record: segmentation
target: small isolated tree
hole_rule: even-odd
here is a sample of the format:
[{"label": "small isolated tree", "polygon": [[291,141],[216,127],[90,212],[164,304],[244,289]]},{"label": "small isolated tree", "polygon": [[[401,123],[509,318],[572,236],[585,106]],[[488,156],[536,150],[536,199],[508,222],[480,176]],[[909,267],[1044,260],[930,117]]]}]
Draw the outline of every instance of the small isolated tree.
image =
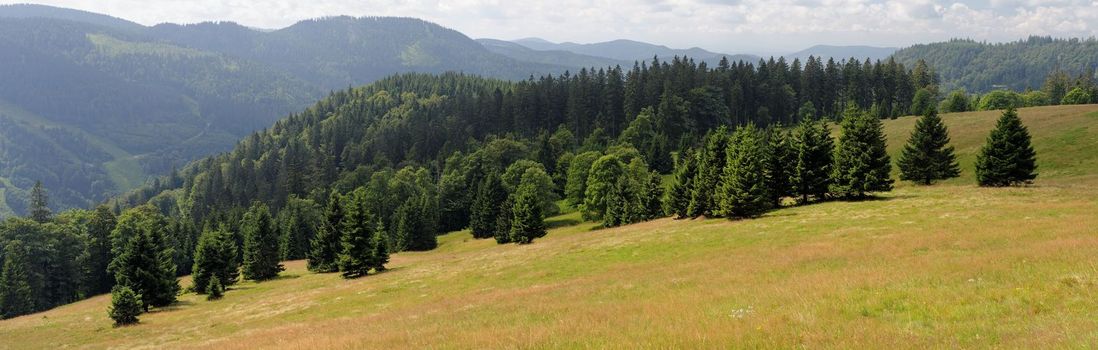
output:
[{"label": "small isolated tree", "polygon": [[832,192],[841,197],[859,199],[865,198],[872,192],[891,191],[893,181],[890,177],[891,167],[891,161],[886,149],[886,142],[882,125],[879,119],[868,114],[859,111],[854,107],[850,107],[844,114],[844,118],[841,124],[842,130],[833,175]]},{"label": "small isolated tree", "polygon": [[1088,104],[1091,100],[1090,94],[1084,89],[1080,87],[1076,87],[1070,91],[1062,98],[1061,104],[1066,105]]},{"label": "small isolated tree", "polygon": [[382,221],[378,221],[373,240],[374,240],[374,251],[371,257],[370,266],[379,272],[385,270],[385,265],[389,262],[390,256],[390,250],[384,225]]},{"label": "small isolated tree", "polygon": [[328,203],[325,213],[325,221],[310,244],[311,252],[309,256],[308,267],[310,271],[325,273],[338,271],[338,257],[341,251],[341,238],[342,228],[341,223],[344,218],[343,197],[337,192],[333,191],[329,196]]},{"label": "small isolated tree", "polygon": [[217,276],[212,276],[209,281],[206,289],[208,293],[207,300],[217,300],[223,297],[224,292],[225,288],[222,284]]},{"label": "small isolated tree", "polygon": [[825,124],[819,121],[806,119],[802,121],[792,133],[791,142],[791,159],[788,165],[792,167],[790,174],[790,179],[793,195],[798,196],[801,203],[806,203],[811,196],[822,200],[829,191],[833,166],[834,143],[829,130]]},{"label": "small isolated tree", "polygon": [[511,241],[521,244],[528,244],[537,238],[543,237],[546,233],[546,227],[542,205],[539,196],[539,175],[537,169],[528,169],[524,175],[514,194],[513,218],[511,224]]},{"label": "small isolated tree", "polygon": [[479,185],[471,208],[470,227],[474,238],[479,239],[492,238],[497,230],[496,226],[496,222],[499,215],[499,205],[507,198],[507,193],[503,187],[497,175],[493,173],[488,175]]},{"label": "small isolated tree", "polygon": [[275,278],[284,268],[280,261],[279,235],[274,228],[270,211],[264,203],[256,202],[244,216],[241,227],[244,238],[243,267],[243,276],[249,280],[262,281]]},{"label": "small isolated tree", "polygon": [[697,172],[697,159],[695,155],[691,150],[680,152],[676,165],[674,175],[674,181],[668,193],[666,204],[668,214],[672,215],[678,218],[684,218],[688,217],[688,210],[695,177]]},{"label": "small isolated tree", "polygon": [[929,185],[936,181],[958,177],[960,170],[955,158],[953,146],[948,146],[950,138],[946,127],[936,112],[931,111],[919,119],[904,150],[898,162],[898,166],[901,172],[900,179],[924,185]]},{"label": "small isolated tree", "polygon": [[746,126],[740,127],[732,134],[726,153],[727,164],[724,170],[719,190],[721,195],[721,213],[733,218],[748,218],[757,216],[770,209],[773,200],[770,196],[766,175],[768,157],[763,138],[759,130],[752,123]]},{"label": "small isolated tree", "polygon": [[138,323],[138,317],[142,312],[142,305],[141,296],[135,293],[131,288],[119,285],[114,287],[112,291],[112,302],[108,312],[109,317],[114,320],[116,326],[124,326]]},{"label": "small isolated tree", "polygon": [[342,248],[339,258],[339,266],[344,278],[353,278],[367,275],[373,267],[373,259],[375,238],[376,220],[370,210],[365,187],[359,187],[347,198],[346,209],[346,215],[341,225],[343,233],[341,244]]},{"label": "small isolated tree", "polygon": [[986,144],[978,155],[976,162],[976,176],[980,186],[1001,187],[1028,183],[1037,177],[1036,168],[1036,154],[1031,144],[1031,139],[1027,129],[1022,123],[1014,109],[1007,109],[999,119],[996,127],[989,136]]},{"label": "small isolated tree", "polygon": [[45,223],[51,220],[52,212],[48,206],[48,196],[40,181],[37,181],[33,187],[30,194],[29,217],[33,220],[39,223]]}]

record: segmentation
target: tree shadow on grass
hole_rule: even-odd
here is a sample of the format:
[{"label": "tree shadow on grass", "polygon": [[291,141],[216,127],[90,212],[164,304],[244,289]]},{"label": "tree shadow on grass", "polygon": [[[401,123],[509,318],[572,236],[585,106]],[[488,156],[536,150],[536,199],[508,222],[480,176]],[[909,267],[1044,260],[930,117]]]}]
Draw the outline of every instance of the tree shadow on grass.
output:
[{"label": "tree shadow on grass", "polygon": [[151,308],[148,313],[152,314],[164,312],[169,312],[188,307],[194,305],[194,303],[190,301],[184,300],[177,300],[176,302],[170,305],[162,307]]},{"label": "tree shadow on grass", "polygon": [[570,218],[568,219],[560,219],[546,220],[547,228],[551,229],[563,227],[574,226],[583,222],[577,219]]}]

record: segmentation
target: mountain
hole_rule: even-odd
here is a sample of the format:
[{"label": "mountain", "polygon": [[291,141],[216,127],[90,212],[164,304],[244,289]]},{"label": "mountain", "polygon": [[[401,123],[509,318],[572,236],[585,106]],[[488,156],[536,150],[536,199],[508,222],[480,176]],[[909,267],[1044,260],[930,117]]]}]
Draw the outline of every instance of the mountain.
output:
[{"label": "mountain", "polygon": [[1019,91],[1030,89],[1040,89],[1048,76],[1059,69],[1071,76],[1081,76],[1086,79],[1098,78],[1095,71],[1098,66],[1098,39],[1054,39],[1050,37],[1031,37],[1025,40],[1003,43],[990,43],[959,39],[945,42],[915,45],[898,51],[893,55],[897,60],[909,66],[919,60],[924,60],[941,75],[943,89],[965,88],[970,92],[983,92],[1003,88]]},{"label": "mountain", "polygon": [[861,60],[869,59],[873,61],[885,59],[898,50],[898,48],[890,47],[856,46],[845,46],[817,45],[800,51],[784,55],[788,60],[799,59],[803,61],[810,56],[821,57],[830,57],[847,59],[852,57]]},{"label": "mountain", "polygon": [[579,54],[563,50],[535,50],[514,42],[491,39],[477,39],[477,41],[490,51],[517,60],[527,62],[565,66],[572,68],[608,67],[618,65],[625,67],[631,66],[634,61],[613,59],[602,57]]},{"label": "mountain", "polygon": [[675,56],[686,56],[698,61],[704,61],[711,64],[717,62],[723,57],[727,57],[732,61],[742,60],[749,62],[756,62],[760,57],[752,55],[734,55],[711,52],[697,47],[688,49],[673,49],[665,46],[630,40],[622,39],[598,43],[582,44],[569,42],[561,43],[554,43],[538,38],[526,38],[513,41],[513,42],[534,50],[543,51],[566,51],[584,55],[602,57],[630,62],[651,60],[655,56],[669,59]]},{"label": "mountain", "polygon": [[36,5],[0,6],[0,107],[0,181],[0,216],[24,214],[27,190],[38,180],[51,192],[53,209],[84,207],[140,185],[153,175],[162,175],[199,157],[227,150],[242,137],[308,105],[330,91],[365,84],[396,73],[457,71],[506,79],[523,79],[533,75],[565,71],[566,66],[525,62],[497,54],[458,32],[419,19],[335,17],[304,21],[275,31],[256,30],[232,23],[166,24],[150,27],[95,13]]}]

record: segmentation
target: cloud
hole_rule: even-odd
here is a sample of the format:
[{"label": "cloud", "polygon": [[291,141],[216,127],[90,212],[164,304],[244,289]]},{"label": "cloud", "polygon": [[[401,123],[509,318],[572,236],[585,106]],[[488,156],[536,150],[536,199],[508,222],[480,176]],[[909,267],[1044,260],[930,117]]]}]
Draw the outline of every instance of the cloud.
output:
[{"label": "cloud", "polygon": [[463,32],[473,37],[515,38],[536,36],[555,41],[591,42],[623,38],[650,41],[674,47],[698,46],[728,52],[760,51],[769,53],[791,51],[814,44],[862,44],[897,46],[962,37],[993,41],[1015,40],[1030,35],[1077,36],[1098,36],[1098,1],[1090,0],[699,0],[561,0],[547,1],[513,0],[314,0],[310,1],[280,0],[40,0],[41,3],[105,13],[147,24],[166,22],[189,23],[210,20],[229,20],[256,27],[281,28],[303,19],[335,15],[374,16],[402,16],[423,18]]}]

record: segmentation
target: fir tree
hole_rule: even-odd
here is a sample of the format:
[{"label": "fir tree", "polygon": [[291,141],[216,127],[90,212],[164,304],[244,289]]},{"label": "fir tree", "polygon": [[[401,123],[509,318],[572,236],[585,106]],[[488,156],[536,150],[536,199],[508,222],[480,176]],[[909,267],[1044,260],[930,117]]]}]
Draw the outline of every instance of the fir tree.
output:
[{"label": "fir tree", "polygon": [[421,194],[407,200],[398,209],[396,215],[396,231],[403,250],[425,251],[437,248],[437,212],[433,198],[425,194]]},{"label": "fir tree", "polygon": [[488,175],[480,184],[477,190],[477,194],[472,205],[470,223],[471,230],[474,238],[481,239],[493,237],[497,229],[495,225],[499,214],[499,206],[505,199],[507,195],[500,181],[498,176],[493,173]]},{"label": "fir tree", "polygon": [[113,212],[104,204],[96,208],[89,222],[87,231],[88,235],[86,249],[87,264],[85,268],[87,269],[86,276],[87,283],[86,292],[90,295],[109,292],[114,284],[114,278],[108,271],[111,258],[111,246],[110,235],[116,226],[117,220]]},{"label": "fir tree", "polygon": [[210,286],[215,278],[222,287],[235,284],[239,274],[239,267],[236,263],[236,248],[231,235],[223,228],[218,230],[205,229],[200,237],[196,248],[194,266],[192,270],[193,290],[199,294],[211,293]]},{"label": "fir tree", "polygon": [[171,249],[162,246],[162,241],[159,230],[144,230],[138,232],[136,236],[132,238],[124,251],[118,258],[114,268],[116,272],[115,279],[119,285],[127,287],[141,296],[142,305],[146,311],[153,306],[159,307],[168,305],[174,302],[179,289],[178,282],[175,276],[175,270]]},{"label": "fir tree", "polygon": [[930,111],[918,121],[905,148],[897,164],[901,172],[900,179],[906,181],[911,181],[923,185],[929,185],[938,180],[953,178],[959,176],[960,170],[955,158],[953,146],[948,146],[950,140],[946,127],[935,111]]},{"label": "fir tree", "polygon": [[824,123],[810,119],[804,119],[792,133],[790,154],[791,160],[789,166],[793,166],[790,176],[793,195],[798,196],[801,203],[806,203],[810,198],[823,199],[829,191],[833,166],[833,159],[834,145],[830,132]]},{"label": "fir tree", "polygon": [[844,118],[841,124],[842,128],[842,135],[840,139],[833,177],[832,191],[841,197],[859,199],[866,198],[870,192],[891,191],[893,181],[890,177],[891,167],[891,162],[886,150],[886,142],[881,123],[879,119],[867,113],[860,112],[854,107],[850,107],[844,114]]},{"label": "fir tree", "polygon": [[376,227],[373,240],[374,247],[374,251],[371,257],[370,266],[379,272],[385,270],[385,265],[389,262],[390,256],[389,244],[385,232],[385,228],[383,222],[379,220]]},{"label": "fir tree", "polygon": [[794,195],[793,186],[791,180],[791,164],[795,163],[796,157],[787,134],[781,130],[781,125],[774,127],[768,128],[764,144],[765,148],[764,152],[767,156],[765,168],[765,176],[772,207],[779,207],[783,198]]},{"label": "fir tree", "polygon": [[240,227],[244,237],[243,266],[243,275],[245,279],[259,281],[274,279],[284,268],[280,261],[279,236],[273,227],[271,214],[266,205],[256,201],[244,216]]},{"label": "fir tree", "polygon": [[311,243],[311,254],[309,255],[308,268],[311,271],[325,273],[338,271],[338,257],[342,249],[341,244],[341,234],[342,230],[341,223],[344,217],[343,198],[338,192],[333,191],[329,196],[328,203],[325,213],[325,222],[314,237]]},{"label": "fir tree", "polygon": [[125,286],[120,285],[114,287],[112,291],[112,302],[107,313],[114,322],[116,326],[124,326],[138,323],[138,317],[141,313],[143,303],[140,295],[130,288]]},{"label": "fir tree", "polygon": [[49,222],[52,216],[52,212],[48,206],[48,196],[42,185],[41,181],[37,181],[32,188],[30,196],[29,213],[29,217],[33,220],[39,223],[44,223]]},{"label": "fir tree", "polygon": [[494,234],[494,238],[498,244],[504,244],[512,242],[511,233],[512,222],[514,217],[513,210],[513,196],[509,195],[499,206],[498,216],[496,219],[496,230]]},{"label": "fir tree", "polygon": [[29,282],[27,253],[21,241],[16,240],[8,243],[4,249],[5,254],[0,271],[0,320],[30,313],[36,309],[33,291]]},{"label": "fir tree", "polygon": [[535,170],[529,169],[523,176],[514,196],[513,217],[511,224],[511,241],[520,244],[528,244],[537,238],[543,237],[546,233],[546,226],[542,209],[542,205],[538,191],[539,191]]},{"label": "fir tree", "polygon": [[695,177],[697,173],[697,158],[691,149],[680,153],[674,175],[674,181],[668,193],[667,202],[667,213],[681,219],[688,217],[688,211]]},{"label": "fir tree", "polygon": [[206,289],[208,293],[207,300],[217,300],[222,298],[225,288],[217,276],[212,276],[209,280],[208,285]]},{"label": "fir tree", "polygon": [[1037,177],[1036,153],[1031,145],[1030,135],[1013,108],[1005,110],[999,119],[996,127],[989,136],[986,144],[978,155],[976,162],[976,176],[980,186],[1001,187],[1022,184],[1027,184]]},{"label": "fir tree", "polygon": [[773,200],[770,195],[766,176],[767,160],[766,148],[760,131],[752,124],[739,128],[733,133],[726,151],[727,164],[724,170],[719,190],[721,195],[721,213],[734,218],[747,218],[757,216],[770,209]]},{"label": "fir tree", "polygon": [[346,213],[341,225],[343,233],[341,241],[341,252],[339,256],[339,267],[344,278],[353,278],[367,275],[369,271],[373,268],[372,264],[374,251],[376,220],[370,210],[365,187],[359,187],[347,197],[345,209]]},{"label": "fir tree", "polygon": [[726,127],[722,126],[706,136],[704,145],[698,157],[697,174],[691,194],[691,199],[687,212],[690,217],[704,216],[716,216],[720,209],[720,199],[714,195],[718,190],[722,173],[725,167],[728,144],[728,132]]}]

